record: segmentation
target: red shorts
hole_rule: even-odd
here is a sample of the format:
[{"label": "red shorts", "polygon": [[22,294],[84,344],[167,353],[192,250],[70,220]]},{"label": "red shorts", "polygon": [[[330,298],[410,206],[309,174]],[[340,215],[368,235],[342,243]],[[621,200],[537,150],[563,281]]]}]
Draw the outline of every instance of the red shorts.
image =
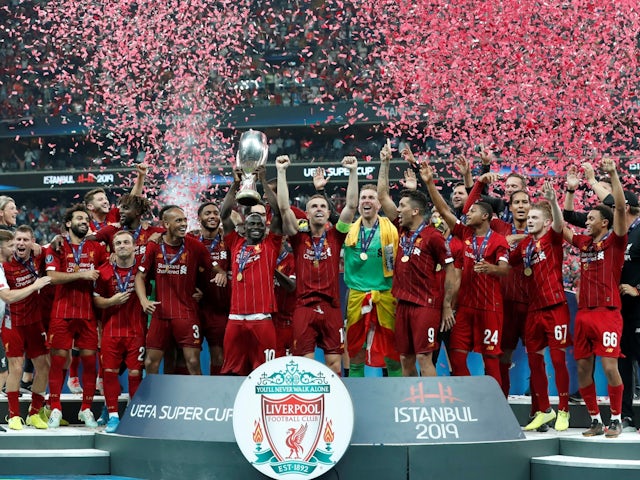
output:
[{"label": "red shorts", "polygon": [[463,306],[458,309],[456,313],[456,322],[451,332],[448,348],[452,350],[473,351],[485,355],[496,356],[502,353],[500,346],[501,342],[503,315],[502,311],[486,311]]},{"label": "red shorts", "polygon": [[229,320],[226,328],[223,347],[224,351],[224,362],[220,373],[226,376],[230,374],[244,376],[250,374],[253,370],[267,361],[275,358],[276,334],[274,325],[271,319],[261,320]]},{"label": "red shorts", "polygon": [[438,343],[437,338],[441,323],[442,313],[439,309],[417,305],[400,300],[397,305],[396,310],[395,336],[396,346],[398,353],[408,355],[429,353],[438,349]]},{"label": "red shorts", "polygon": [[503,328],[501,346],[501,350],[516,350],[519,338],[524,342],[525,329],[528,307],[526,303],[505,300],[503,307]]},{"label": "red shorts", "polygon": [[203,336],[207,341],[209,348],[216,346],[222,347],[228,318],[228,312],[219,312],[211,310],[205,310],[201,310],[200,318]]},{"label": "red shorts", "polygon": [[574,355],[575,359],[581,359],[588,358],[594,355],[605,357],[611,357],[616,358],[620,357],[620,343],[622,332],[623,322],[621,314],[618,309],[599,308],[588,309],[579,309],[576,315],[574,333]]},{"label": "red shorts", "polygon": [[48,335],[50,348],[54,349],[69,350],[73,347],[80,350],[92,350],[97,351],[98,347],[98,334],[96,322],[94,320],[82,319],[70,319],[52,318],[49,327]]},{"label": "red shorts", "polygon": [[342,314],[339,308],[331,306],[328,302],[318,302],[311,306],[300,306],[295,309],[293,320],[293,354],[299,356],[314,353],[316,345],[323,350],[325,354],[342,354],[344,350],[344,335]]},{"label": "red shorts", "polygon": [[527,352],[534,353],[544,349],[547,345],[551,349],[564,349],[572,344],[571,336],[569,331],[570,317],[569,309],[567,303],[557,305],[543,309],[529,312],[526,322],[525,345]]},{"label": "red shorts", "polygon": [[128,369],[142,371],[144,363],[145,353],[145,340],[143,336],[119,337],[107,337],[103,336],[101,340],[100,361],[102,368],[112,370],[119,370],[123,359]]},{"label": "red shorts", "polygon": [[32,359],[49,353],[46,342],[46,332],[41,322],[37,322],[29,325],[19,326],[12,326],[12,328],[3,328],[2,333],[2,340],[6,348],[6,357],[21,357],[25,355]]},{"label": "red shorts", "polygon": [[291,353],[291,350],[293,342],[293,327],[291,318],[287,315],[286,317],[277,314],[273,314],[273,319],[276,335],[276,357],[281,357]]},{"label": "red shorts", "polygon": [[202,341],[200,325],[198,319],[160,319],[153,317],[150,324],[146,340],[147,349],[153,349],[165,351],[169,349],[174,344],[181,348],[201,348]]}]

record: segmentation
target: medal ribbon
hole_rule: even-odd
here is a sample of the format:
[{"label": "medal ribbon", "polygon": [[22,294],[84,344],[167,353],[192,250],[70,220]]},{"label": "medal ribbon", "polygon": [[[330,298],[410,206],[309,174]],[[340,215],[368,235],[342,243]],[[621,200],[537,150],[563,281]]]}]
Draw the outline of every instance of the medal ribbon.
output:
[{"label": "medal ribbon", "polygon": [[126,293],[132,274],[134,268],[136,263],[134,258],[134,263],[129,269],[123,283],[122,278],[118,272],[118,267],[115,263],[112,264],[117,284],[118,291],[121,293]]},{"label": "medal ribbon", "polygon": [[[212,253],[221,241],[221,235],[218,233],[214,238],[209,246],[207,247],[209,252]],[[199,239],[203,244],[204,242],[204,238],[201,234]]]},{"label": "medal ribbon", "polygon": [[322,252],[324,248],[324,244],[326,239],[327,232],[328,231],[324,230],[317,244],[316,242],[315,242],[312,235],[311,236],[311,242],[313,247],[314,253],[314,261],[320,262]]},{"label": "medal ribbon", "polygon": [[[142,226],[142,224],[140,224],[135,230],[131,232],[132,236],[133,236],[134,244],[136,243],[139,236],[141,232]],[[125,232],[130,230],[126,227],[124,227]]]},{"label": "medal ribbon", "polygon": [[360,226],[360,230],[361,252],[366,253],[371,243],[379,224],[379,219],[377,219],[365,240],[365,229],[363,221]]},{"label": "medal ribbon", "polygon": [[418,236],[425,227],[427,222],[423,221],[412,235],[409,240],[407,235],[403,235],[401,239],[401,247],[403,251],[404,256],[410,256],[413,250],[415,242]]},{"label": "medal ribbon", "polygon": [[107,221],[106,220],[103,222],[98,222],[95,220],[91,220],[92,223],[95,229],[95,231],[98,231],[108,225]]},{"label": "medal ribbon", "polygon": [[276,261],[276,266],[279,266],[289,253],[285,248],[279,255]]},{"label": "medal ribbon", "polygon": [[474,255],[476,262],[480,262],[484,258],[484,254],[486,250],[488,243],[492,233],[491,228],[487,232],[479,249],[477,243],[477,236],[473,233],[472,242],[472,247]]},{"label": "medal ribbon", "polygon": [[534,250],[536,250],[536,243],[532,238],[532,241],[527,245],[523,259],[524,264],[526,268],[530,268],[532,263],[533,255]]},{"label": "medal ribbon", "polygon": [[163,256],[164,261],[169,265],[173,265],[178,259],[181,256],[185,249],[185,245],[184,240],[175,256],[170,260],[169,261],[166,254],[166,250],[164,242],[163,241],[160,245]]},{"label": "medal ribbon", "polygon": [[[517,230],[516,229],[515,224],[512,223],[511,225],[512,231],[512,235],[514,235],[518,234]],[[524,234],[528,234],[528,227],[525,226],[524,233]]]},{"label": "medal ribbon", "polygon": [[85,243],[85,239],[82,240],[78,246],[76,250],[71,242],[71,240],[69,236],[67,236],[66,239],[68,242],[71,248],[75,262],[79,269],[84,243]]},{"label": "medal ribbon", "polygon": [[32,256],[31,258],[30,256],[29,258],[26,262],[24,261],[14,253],[14,258],[34,276],[37,278],[35,279],[39,278],[38,272],[36,271]]},{"label": "medal ribbon", "polygon": [[251,252],[246,249],[247,245],[246,240],[245,240],[239,253],[238,262],[238,274],[242,274],[251,255]]}]

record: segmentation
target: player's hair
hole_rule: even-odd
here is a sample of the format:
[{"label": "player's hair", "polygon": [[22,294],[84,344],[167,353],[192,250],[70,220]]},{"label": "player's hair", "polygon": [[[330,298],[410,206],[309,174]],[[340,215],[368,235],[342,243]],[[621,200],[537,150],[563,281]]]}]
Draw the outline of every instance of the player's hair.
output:
[{"label": "player's hair", "polygon": [[8,196],[7,196],[4,195],[0,196],[0,210],[4,210],[8,204],[13,202],[15,205],[15,203],[14,199]]},{"label": "player's hair", "polygon": [[550,204],[548,201],[544,200],[545,201],[540,201],[536,203],[531,206],[531,209],[535,209],[541,211],[545,219],[551,219],[553,218],[552,213],[552,209]]},{"label": "player's hair", "polygon": [[488,218],[490,222],[494,212],[493,209],[489,203],[482,201],[478,201],[473,204],[477,206],[482,210],[483,214],[487,214],[489,218]]},{"label": "player's hair", "polygon": [[320,194],[314,194],[307,200],[307,204],[311,201],[316,198],[324,200],[327,204],[327,206],[329,206],[327,200],[324,195]]},{"label": "player's hair", "polygon": [[7,230],[0,230],[0,245],[2,245],[7,242],[13,239],[14,237],[13,233],[11,231]]},{"label": "player's hair", "polygon": [[265,223],[265,221],[264,217],[260,214],[256,212],[254,212],[246,215],[244,221],[246,225],[246,223],[250,217],[258,217],[262,223]]},{"label": "player's hair", "polygon": [[133,234],[131,231],[127,230],[119,230],[113,235],[112,240],[112,246],[114,245],[116,237],[123,235],[128,235],[133,239],[134,239]]},{"label": "player's hair", "polygon": [[516,172],[511,172],[511,173],[507,175],[506,179],[513,177],[520,179],[522,183],[523,188],[526,188],[527,186],[527,178],[522,175]]},{"label": "player's hair", "polygon": [[126,206],[135,210],[136,210],[141,217],[146,215],[151,212],[151,202],[147,199],[143,197],[136,195],[126,194],[122,195],[118,201],[118,206]]},{"label": "player's hair", "polygon": [[217,206],[216,202],[212,201],[206,201],[200,205],[197,211],[197,215],[200,216],[203,210],[208,206],[213,206],[217,207]]},{"label": "player's hair", "polygon": [[530,196],[526,191],[522,190],[518,190],[516,191],[515,191],[511,194],[509,199],[509,203],[512,203],[513,199],[516,194],[522,194],[526,195],[527,198],[530,202]]},{"label": "player's hair", "polygon": [[102,188],[96,188],[87,192],[84,196],[84,203],[87,204],[91,202],[97,194],[102,193],[106,195],[106,191]]},{"label": "player's hair", "polygon": [[[254,205],[250,206],[244,206],[242,212],[245,217],[252,213],[251,210],[253,207],[253,206],[257,205],[261,205],[265,207],[265,214],[266,212],[266,203],[261,200],[260,200]],[[257,213],[259,212],[255,212],[253,213]]]},{"label": "player's hair", "polygon": [[428,203],[428,199],[426,195],[422,192],[415,190],[403,190],[400,195],[400,198],[408,198],[410,203],[413,208],[417,208],[420,215],[424,216],[427,210]]},{"label": "player's hair", "polygon": [[16,228],[15,233],[25,233],[29,234],[32,239],[36,236],[35,235],[33,229],[28,225],[21,225]]},{"label": "player's hair", "polygon": [[65,224],[71,221],[75,212],[83,212],[88,216],[90,215],[89,214],[86,208],[83,204],[79,203],[75,204],[70,207],[65,211],[63,220]]},{"label": "player's hair", "polygon": [[360,189],[360,191],[365,190],[372,190],[376,192],[377,194],[377,185],[371,184],[364,184]]},{"label": "player's hair", "polygon": [[174,209],[178,209],[182,211],[182,208],[177,205],[173,204],[169,204],[162,207],[159,213],[158,217],[161,221],[165,221],[165,216],[168,211]]},{"label": "player's hair", "polygon": [[639,214],[640,212],[640,207],[629,206],[629,214],[634,216]]},{"label": "player's hair", "polygon": [[613,210],[609,207],[603,204],[599,204],[593,208],[593,210],[598,211],[603,219],[608,221],[608,226],[610,229],[613,225]]}]

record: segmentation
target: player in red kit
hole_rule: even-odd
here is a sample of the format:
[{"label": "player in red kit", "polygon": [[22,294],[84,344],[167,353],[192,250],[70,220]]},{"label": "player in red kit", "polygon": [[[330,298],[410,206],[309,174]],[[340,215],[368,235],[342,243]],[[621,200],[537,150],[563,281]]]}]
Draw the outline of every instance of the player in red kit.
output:
[{"label": "player in red kit", "polygon": [[290,241],[296,261],[296,287],[298,300],[293,322],[293,354],[313,358],[316,345],[323,349],[327,366],[339,375],[341,371],[341,357],[344,350],[344,339],[342,313],[340,308],[339,281],[340,250],[345,240],[358,205],[357,161],[355,157],[344,157],[342,164],[349,172],[349,178],[346,196],[346,204],[334,229],[328,226],[330,209],[324,196],[314,195],[308,200],[306,208],[308,223],[308,231],[298,231],[298,222],[290,207],[286,170],[290,164],[288,156],[280,156],[275,160],[278,176],[277,196],[285,234],[290,235]]},{"label": "player in red kit", "polygon": [[[147,345],[145,367],[148,373],[154,374],[158,372],[164,353],[174,341],[182,350],[189,373],[193,375],[200,375],[201,329],[197,301],[194,296],[199,288],[202,293],[212,278],[211,260],[208,251],[204,245],[187,234],[187,220],[183,210],[176,206],[172,206],[163,211],[162,220],[165,231],[158,243],[149,242],[135,278],[135,290],[144,312],[152,315],[146,341]],[[146,287],[149,279],[156,279],[157,302],[148,300]]]},{"label": "player in red kit", "polygon": [[463,268],[460,289],[465,294],[458,297],[458,310],[456,314],[456,323],[452,330],[448,351],[453,373],[457,375],[470,375],[466,362],[468,352],[472,349],[483,356],[486,374],[492,376],[501,386],[501,377],[499,363],[503,315],[503,302],[499,278],[508,274],[509,249],[506,238],[490,229],[490,222],[493,212],[489,204],[482,202],[475,202],[468,211],[465,225],[456,219],[435,185],[431,167],[425,163],[421,169],[421,176],[427,187],[432,200],[440,214],[450,227],[454,236],[459,237],[465,244]]},{"label": "player in red kit", "polygon": [[[535,430],[556,419],[554,427],[558,432],[569,428],[569,410],[568,406],[569,378],[565,354],[566,348],[571,345],[569,330],[570,315],[564,291],[562,274],[563,252],[563,217],[553,188],[547,180],[544,185],[543,190],[546,201],[532,205],[527,217],[528,236],[514,249],[509,261],[520,273],[526,282],[529,295],[528,313],[526,319],[525,346],[527,351],[531,376],[531,388],[534,419],[523,429]],[[544,350],[548,345],[555,374],[556,385],[559,395],[558,416],[549,404],[548,385],[544,359]]]},{"label": "player in red kit", "polygon": [[627,241],[627,231],[624,193],[613,160],[606,158],[601,163],[601,169],[610,175],[614,205],[613,213],[606,205],[599,205],[587,214],[586,233],[582,236],[565,229],[565,239],[579,250],[581,270],[578,312],[575,319],[574,340],[574,354],[578,368],[578,381],[581,393],[592,420],[591,427],[582,434],[586,436],[593,436],[605,433],[597,402],[595,385],[592,376],[595,355],[601,356],[602,367],[607,378],[611,412],[611,421],[605,435],[611,438],[617,437],[622,431],[621,416],[623,385],[618,369],[618,361],[623,323],[620,310],[621,306],[619,287]]},{"label": "player in red kit", "polygon": [[129,398],[134,396],[141,381],[145,350],[146,317],[143,313],[140,303],[135,293],[134,283],[138,261],[135,254],[135,241],[130,231],[119,231],[113,236],[112,246],[116,262],[103,264],[99,269],[100,275],[95,284],[94,304],[102,310],[101,364],[104,371],[104,395],[109,416],[105,432],[114,433],[119,425],[118,404],[118,397],[120,393],[120,385],[118,379],[119,368],[123,359],[128,370]]},{"label": "player in red kit", "polygon": [[84,239],[89,230],[89,216],[83,205],[76,205],[65,212],[64,221],[68,233],[59,252],[48,249],[46,255],[46,270],[56,288],[48,335],[51,349],[51,366],[49,379],[51,414],[49,421],[49,428],[56,428],[60,425],[61,415],[60,395],[64,378],[63,371],[73,344],[80,349],[80,357],[83,368],[83,397],[79,418],[88,426],[93,427],[97,426],[91,408],[96,387],[96,353],[98,346],[97,324],[93,309],[92,296],[92,286],[98,275],[98,267],[107,260],[107,254],[103,245],[97,242]]},{"label": "player in red kit", "polygon": [[[25,424],[41,429],[47,429],[47,424],[38,414],[44,403],[49,371],[48,350],[46,343],[46,332],[42,323],[41,306],[39,299],[39,291],[51,282],[49,277],[40,277],[38,272],[44,256],[35,257],[31,254],[34,241],[32,228],[23,225],[16,229],[15,240],[8,240],[0,251],[0,259],[7,281],[6,288],[0,286],[0,299],[6,303],[7,314],[2,329],[2,341],[5,345],[9,368],[9,375],[6,382],[6,390],[9,411],[8,422],[10,429],[19,430],[23,429],[23,421],[20,416],[19,395],[20,381],[23,371],[24,356],[32,360],[36,368],[36,372],[32,386],[32,401]],[[6,231],[7,236],[12,234]]]},{"label": "player in red kit", "polygon": [[210,354],[210,375],[219,374],[224,360],[223,351],[223,341],[230,308],[231,285],[228,281],[228,277],[230,253],[224,237],[219,208],[214,202],[205,202],[199,206],[198,213],[200,228],[198,232],[194,232],[194,236],[203,243],[209,252],[214,272],[214,280],[207,286],[199,305],[203,335],[207,341]]}]

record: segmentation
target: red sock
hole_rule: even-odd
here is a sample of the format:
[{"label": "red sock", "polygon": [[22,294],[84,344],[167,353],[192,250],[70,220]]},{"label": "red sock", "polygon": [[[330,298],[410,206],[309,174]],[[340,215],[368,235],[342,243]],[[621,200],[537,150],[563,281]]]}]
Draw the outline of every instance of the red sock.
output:
[{"label": "red sock", "polygon": [[80,363],[80,356],[76,356],[72,355],[72,358],[68,369],[70,378],[71,377],[77,377],[79,376],[78,372],[78,368]]},{"label": "red sock", "polygon": [[9,418],[16,416],[20,416],[19,393],[18,391],[7,391],[6,393],[8,401]]},{"label": "red sock", "polygon": [[28,413],[30,416],[38,413],[41,408],[43,407],[45,400],[44,396],[40,394],[36,393],[32,393],[32,399],[31,406]]},{"label": "red sock", "polygon": [[128,378],[129,398],[132,399],[140,385],[142,380],[142,376],[140,375],[129,375]]},{"label": "red sock", "polygon": [[463,351],[456,350],[452,350],[449,352],[449,358],[451,370],[454,376],[470,376],[470,372],[467,365],[467,357],[468,353]]},{"label": "red sock", "polygon": [[567,412],[569,411],[569,384],[570,382],[569,375],[566,363],[566,356],[564,350],[551,349],[550,354],[555,374],[555,379],[559,397],[558,409]]},{"label": "red sock", "polygon": [[120,393],[120,386],[117,372],[105,371],[103,373],[103,386],[106,406],[109,413],[118,413],[118,397]]},{"label": "red sock", "polygon": [[530,376],[529,381],[529,387],[531,398],[531,404],[530,417],[533,417],[539,410],[540,412],[538,401],[538,397],[535,393],[535,389]]},{"label": "red sock", "polygon": [[582,397],[587,407],[589,414],[593,416],[597,415],[600,413],[598,408],[596,392],[595,383],[592,383],[586,387],[579,389]]},{"label": "red sock", "polygon": [[62,410],[60,399],[60,396],[64,380],[63,373],[64,367],[66,362],[66,358],[58,355],[51,355],[51,366],[49,374],[49,389],[50,393],[49,397],[49,401],[51,409],[55,409]]},{"label": "red sock", "polygon": [[511,363],[506,363],[500,362],[500,370],[502,390],[505,396],[508,397],[510,390],[510,372],[509,374]]},{"label": "red sock", "polygon": [[543,355],[536,353],[529,353],[528,355],[529,365],[531,374],[532,394],[532,398],[535,394],[536,400],[537,398],[538,411],[545,412],[550,408],[548,393],[548,384],[545,367],[544,359]]},{"label": "red sock", "polygon": [[620,384],[621,385],[615,386],[608,385],[608,390],[610,402],[610,409],[612,415],[620,415],[622,408],[622,400],[624,385]]},{"label": "red sock", "polygon": [[485,374],[493,377],[496,381],[502,390],[501,379],[501,375],[500,371],[499,358],[497,357],[483,355],[484,364],[485,370]]},{"label": "red sock", "polygon": [[91,407],[92,405],[96,387],[96,355],[94,352],[93,354],[80,356],[83,369],[82,379],[83,391],[83,398],[81,407],[81,411]]}]

